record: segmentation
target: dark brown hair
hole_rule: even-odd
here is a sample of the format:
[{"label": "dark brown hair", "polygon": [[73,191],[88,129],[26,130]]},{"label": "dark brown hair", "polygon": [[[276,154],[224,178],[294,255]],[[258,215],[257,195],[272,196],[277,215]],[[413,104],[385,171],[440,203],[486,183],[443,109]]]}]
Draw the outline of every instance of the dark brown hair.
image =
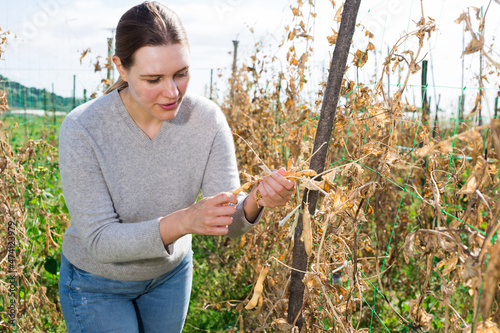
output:
[{"label": "dark brown hair", "polygon": [[[190,45],[184,28],[179,18],[176,13],[167,7],[160,3],[155,1],[151,2],[147,1],[139,5],[135,6],[130,9],[121,17],[117,26],[115,38],[116,42],[115,50],[115,54],[120,60],[125,69],[129,69],[134,63],[134,56],[137,50],[145,46],[160,46],[178,44]],[[106,94],[116,89],[121,89],[127,87],[128,83],[124,81],[120,77],[106,92]]]}]

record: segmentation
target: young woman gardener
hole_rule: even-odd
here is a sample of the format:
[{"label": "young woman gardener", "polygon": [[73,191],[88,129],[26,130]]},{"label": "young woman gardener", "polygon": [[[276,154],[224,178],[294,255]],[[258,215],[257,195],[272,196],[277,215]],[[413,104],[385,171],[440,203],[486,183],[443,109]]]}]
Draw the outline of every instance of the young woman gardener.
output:
[{"label": "young woman gardener", "polygon": [[[192,270],[191,234],[240,236],[252,228],[260,219],[263,207],[283,206],[294,192],[294,183],[284,178],[285,170],[281,169],[265,179],[246,196],[237,197],[229,192],[239,187],[239,179],[231,132],[222,111],[209,100],[186,92],[190,76],[189,45],[183,26],[175,13],[157,2],[146,2],[128,10],[119,21],[116,32],[116,53],[113,59],[121,78],[104,96],[78,107],[67,116],[60,130],[60,170],[65,200],[71,216],[71,223],[64,236],[59,286],[61,305],[69,332],[181,332],[186,317],[191,288]],[[254,195],[258,188],[262,197],[257,203]],[[200,189],[204,198],[196,203]]]}]

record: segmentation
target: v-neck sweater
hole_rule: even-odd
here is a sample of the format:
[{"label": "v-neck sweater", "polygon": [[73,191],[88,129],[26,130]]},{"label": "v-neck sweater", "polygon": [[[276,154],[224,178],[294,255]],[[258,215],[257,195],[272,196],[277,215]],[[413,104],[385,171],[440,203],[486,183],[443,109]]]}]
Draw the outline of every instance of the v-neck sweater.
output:
[{"label": "v-neck sweater", "polygon": [[[238,188],[239,179],[232,135],[224,115],[218,106],[206,98],[192,94],[186,94],[175,117],[163,123],[157,135],[152,140],[137,126],[125,107],[117,90],[108,94],[79,106],[67,115],[60,128],[59,143],[59,159],[61,179],[64,197],[71,219],[63,240],[62,250],[67,259],[78,268],[96,275],[117,280],[137,281],[154,279],[173,269],[191,249],[192,235],[186,235],[165,247],[161,238],[159,226],[160,218],[194,204],[200,192],[206,197]],[[240,196],[233,222],[229,227],[228,237],[239,237],[256,225],[247,220],[243,211],[244,196]]]}]

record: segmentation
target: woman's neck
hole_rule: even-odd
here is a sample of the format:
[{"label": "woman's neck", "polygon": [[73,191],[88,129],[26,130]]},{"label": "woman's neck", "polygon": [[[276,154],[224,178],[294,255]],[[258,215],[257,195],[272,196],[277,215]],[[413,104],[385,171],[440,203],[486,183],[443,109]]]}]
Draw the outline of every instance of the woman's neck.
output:
[{"label": "woman's neck", "polygon": [[119,94],[126,109],[133,120],[138,127],[152,140],[158,133],[163,125],[163,121],[154,118],[149,116],[135,101],[132,97],[128,88],[128,87],[119,91]]}]

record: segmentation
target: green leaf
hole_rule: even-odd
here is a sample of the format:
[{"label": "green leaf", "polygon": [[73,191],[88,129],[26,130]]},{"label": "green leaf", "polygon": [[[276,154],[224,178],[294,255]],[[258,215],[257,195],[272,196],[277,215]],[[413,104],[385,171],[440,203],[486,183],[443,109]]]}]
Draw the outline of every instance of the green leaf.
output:
[{"label": "green leaf", "polygon": [[66,205],[65,199],[62,193],[61,195],[60,193],[59,198],[63,205],[61,209],[63,213],[69,214],[67,213],[69,213],[68,209]]},{"label": "green leaf", "polygon": [[46,271],[52,274],[56,275],[58,272],[58,261],[51,257],[47,257],[45,261],[44,267]]},{"label": "green leaf", "polygon": [[43,189],[41,194],[44,199],[54,198],[54,197],[51,193],[44,190]]}]

